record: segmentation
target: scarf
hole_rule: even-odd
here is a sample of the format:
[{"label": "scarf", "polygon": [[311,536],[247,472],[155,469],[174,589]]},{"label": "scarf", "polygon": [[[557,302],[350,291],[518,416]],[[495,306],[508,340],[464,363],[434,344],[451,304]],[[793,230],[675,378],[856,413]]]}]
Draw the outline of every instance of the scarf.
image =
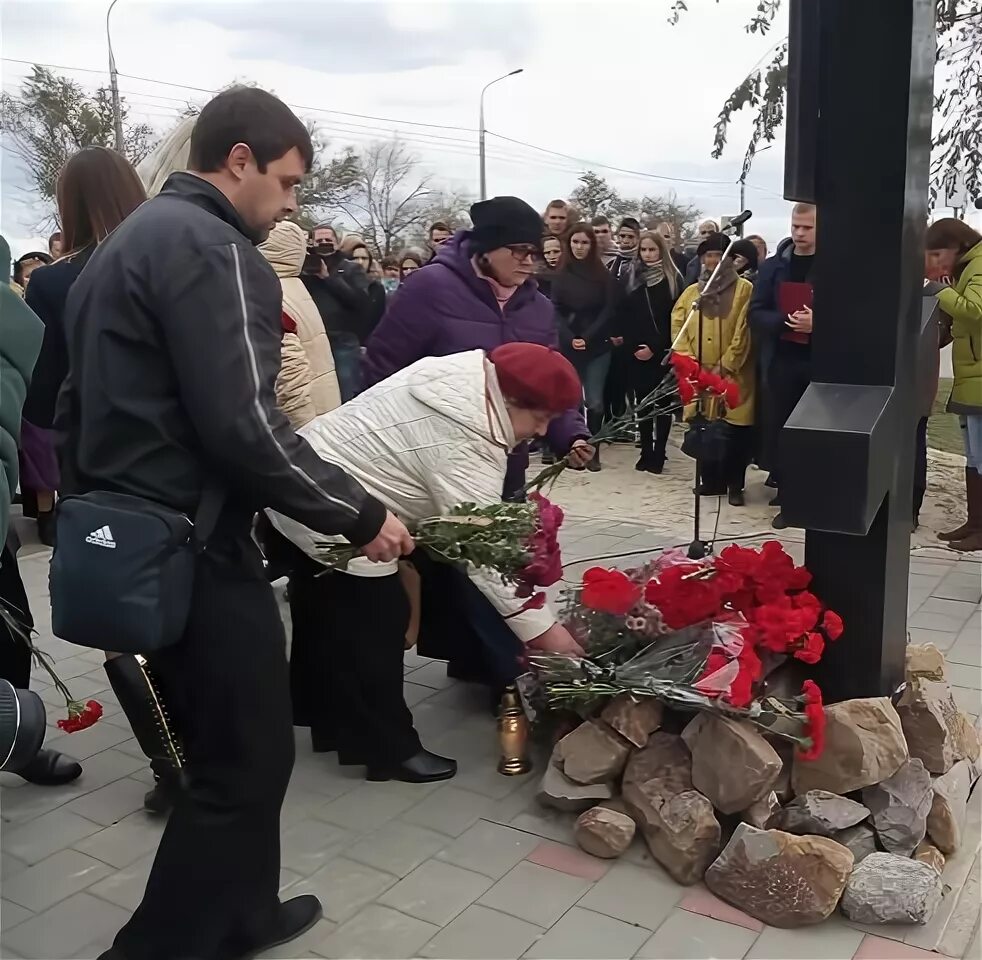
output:
[{"label": "scarf", "polygon": [[738,275],[731,259],[727,258],[723,263],[709,293],[702,294],[711,276],[711,271],[704,267],[699,275],[698,282],[704,313],[712,316],[721,317],[728,316],[732,308]]}]

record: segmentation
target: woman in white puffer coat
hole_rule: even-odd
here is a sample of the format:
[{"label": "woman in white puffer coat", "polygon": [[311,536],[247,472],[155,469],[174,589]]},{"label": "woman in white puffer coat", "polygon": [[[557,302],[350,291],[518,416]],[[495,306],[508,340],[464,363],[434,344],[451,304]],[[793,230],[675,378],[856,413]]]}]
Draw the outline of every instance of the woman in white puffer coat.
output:
[{"label": "woman in white puffer coat", "polygon": [[341,405],[341,396],[335,371],[335,363],[326,331],[318,309],[300,278],[306,254],[306,235],[300,226],[288,220],[277,224],[258,249],[279,277],[283,293],[283,313],[296,324],[296,332],[302,345],[310,367],[310,379],[307,387],[316,416],[328,412]]},{"label": "woman in white puffer coat", "polygon": [[[299,432],[321,457],[342,467],[404,522],[443,514],[458,503],[499,503],[510,451],[522,442],[544,434],[551,421],[578,402],[582,390],[572,365],[556,352],[538,344],[508,343],[486,355],[482,350],[425,358],[372,387],[333,412],[318,417]],[[395,563],[379,564],[356,557],[343,572],[329,572],[315,559],[321,538],[297,522],[273,514],[273,524],[302,550],[289,585],[294,644],[291,653],[291,688],[296,726],[310,726],[315,752],[338,751],[340,764],[367,765],[369,779],[427,782],[453,777],[456,763],[423,750],[403,697],[403,651],[410,606]],[[485,570],[471,569],[454,583],[455,592],[480,591],[511,633],[512,655],[516,660],[525,647],[561,653],[582,653],[548,608],[524,610],[513,589]],[[412,554],[408,560],[423,565],[428,558]]]}]

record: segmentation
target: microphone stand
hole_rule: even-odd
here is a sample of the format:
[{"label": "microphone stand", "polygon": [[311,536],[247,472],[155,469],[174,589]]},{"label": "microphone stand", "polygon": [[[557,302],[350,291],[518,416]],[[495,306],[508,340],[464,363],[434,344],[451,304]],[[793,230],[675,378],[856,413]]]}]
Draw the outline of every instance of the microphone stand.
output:
[{"label": "microphone stand", "polygon": [[[728,242],[718,263],[698,298],[697,305],[691,308],[663,363],[667,364],[672,353],[685,333],[694,315],[697,315],[697,362],[702,368],[703,352],[703,337],[704,323],[703,298],[711,288],[735,240],[726,231],[734,228],[728,225],[721,233],[727,237]],[[688,547],[687,556],[694,560],[703,559],[712,548],[712,543],[701,538],[701,499],[702,467],[701,460],[702,444],[697,447],[699,454],[695,459],[694,511],[693,538]],[[705,419],[703,415],[704,398],[700,396],[697,400],[697,410],[694,422],[701,433],[705,428]]]}]

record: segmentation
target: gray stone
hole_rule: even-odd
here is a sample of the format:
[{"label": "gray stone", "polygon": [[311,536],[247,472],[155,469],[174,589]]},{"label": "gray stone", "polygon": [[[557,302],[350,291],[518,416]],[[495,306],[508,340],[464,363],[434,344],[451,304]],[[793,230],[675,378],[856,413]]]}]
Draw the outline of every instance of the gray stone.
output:
[{"label": "gray stone", "polygon": [[796,798],[783,809],[773,824],[775,828],[798,834],[809,834],[835,838],[837,832],[861,823],[870,815],[870,811],[863,805],[844,797],[822,790],[811,790]]},{"label": "gray stone", "polygon": [[792,773],[792,786],[796,796],[816,788],[842,795],[876,784],[896,773],[909,756],[899,716],[887,697],[843,701],[826,707],[825,749],[817,760],[807,761],[796,756]]},{"label": "gray stone", "polygon": [[629,814],[612,806],[601,804],[580,814],[574,826],[574,837],[581,848],[592,855],[603,858],[616,858],[626,851],[635,836],[636,824]]},{"label": "gray stone", "polygon": [[724,900],[771,926],[791,928],[819,923],[833,913],[853,867],[853,856],[849,850],[831,839],[813,836],[798,836],[775,830],[760,830],[741,822],[718,858],[707,871],[705,881],[710,890]]},{"label": "gray stone", "polygon": [[782,761],[774,749],[752,725],[708,713],[698,713],[681,734],[692,755],[692,785],[711,801],[718,810],[725,814],[737,813],[769,794],[782,769]]},{"label": "gray stone", "polygon": [[551,762],[547,767],[538,791],[537,800],[541,805],[568,812],[581,812],[603,801],[611,799],[614,795],[613,789],[609,783],[585,785],[578,784],[569,779]]},{"label": "gray stone", "polygon": [[942,887],[940,875],[931,865],[909,858],[888,853],[874,853],[864,859],[852,872],[842,898],[842,910],[849,919],[863,923],[925,923],[933,914],[941,899]]},{"label": "gray stone", "polygon": [[580,784],[595,784],[613,780],[622,774],[631,749],[630,744],[603,722],[593,720],[582,724],[566,736],[557,744],[554,755],[560,762],[566,777]]},{"label": "gray stone", "polygon": [[931,778],[920,759],[910,759],[896,773],[879,784],[865,789],[862,794],[864,802],[871,812],[873,825],[882,846],[891,853],[909,857],[925,836],[927,819],[932,803]]},{"label": "gray stone", "polygon": [[831,838],[851,850],[853,854],[855,863],[859,863],[867,856],[877,851],[875,832],[869,825],[862,823],[838,832]]},{"label": "gray stone", "polygon": [[771,791],[763,798],[754,803],[740,814],[741,821],[749,824],[759,829],[766,829],[770,826],[781,809],[776,791]]},{"label": "gray stone", "polygon": [[602,711],[601,719],[632,744],[640,749],[646,746],[650,735],[661,726],[664,709],[663,704],[654,697],[636,696],[626,692],[614,698]]},{"label": "gray stone", "polygon": [[932,786],[933,794],[932,803],[927,819],[927,831],[936,846],[946,855],[952,854],[961,846],[961,838],[967,811],[967,805],[974,774],[974,768],[970,761],[962,760],[952,766],[948,772],[934,780]]}]

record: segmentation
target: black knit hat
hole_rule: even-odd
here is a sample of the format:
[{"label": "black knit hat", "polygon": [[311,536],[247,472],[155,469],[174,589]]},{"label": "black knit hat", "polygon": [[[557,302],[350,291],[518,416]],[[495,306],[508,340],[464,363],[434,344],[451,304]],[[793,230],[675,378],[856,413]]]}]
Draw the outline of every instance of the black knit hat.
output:
[{"label": "black knit hat", "polygon": [[755,270],[759,267],[759,254],[757,248],[753,242],[748,239],[740,239],[735,241],[731,244],[730,251],[731,256],[742,255],[749,263],[749,268]]},{"label": "black knit hat", "polygon": [[700,257],[707,252],[724,252],[727,248],[727,238],[721,233],[717,232],[711,234],[698,245],[696,253]]},{"label": "black knit hat", "polygon": [[511,196],[501,196],[477,202],[470,207],[470,214],[473,224],[470,240],[473,253],[481,254],[510,244],[532,244],[540,249],[544,227],[541,217],[529,204],[519,198]]}]

